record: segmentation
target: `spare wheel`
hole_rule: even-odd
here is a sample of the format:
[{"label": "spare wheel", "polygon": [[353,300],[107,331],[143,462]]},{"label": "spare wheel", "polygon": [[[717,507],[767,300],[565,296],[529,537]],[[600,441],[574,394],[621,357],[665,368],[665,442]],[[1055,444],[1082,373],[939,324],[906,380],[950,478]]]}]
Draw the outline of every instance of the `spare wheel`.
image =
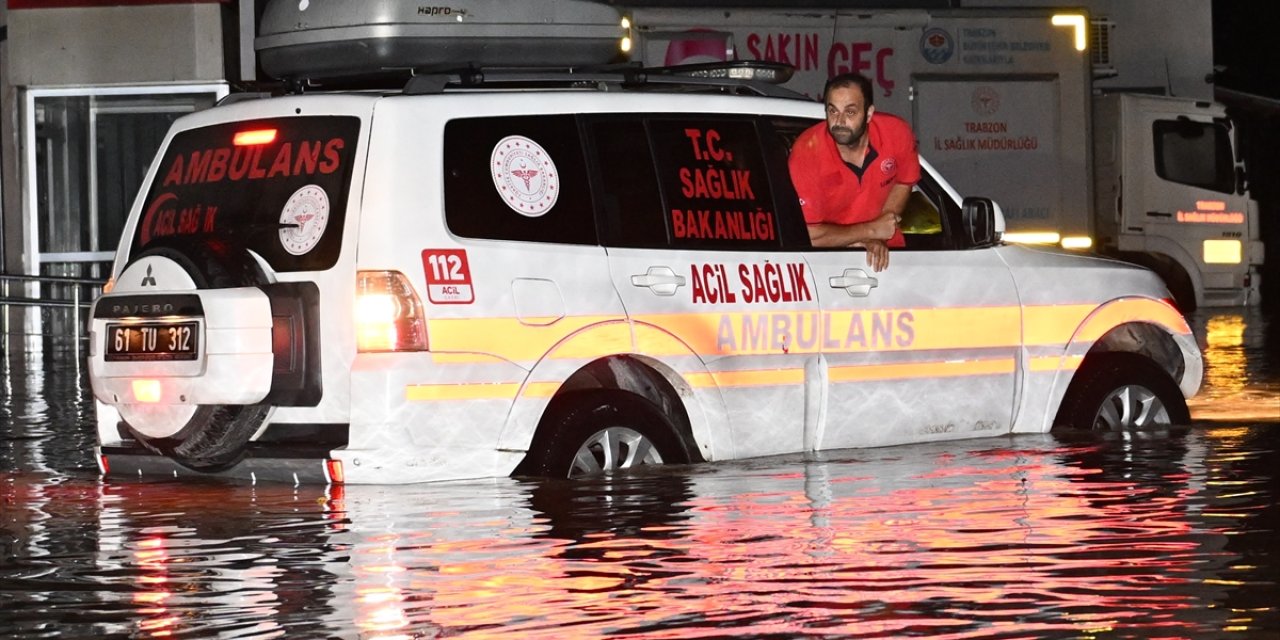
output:
[{"label": "spare wheel", "polygon": [[[232,465],[241,459],[249,440],[265,421],[271,407],[263,403],[223,404],[121,404],[120,409],[125,428],[135,440],[148,449],[199,470],[214,470]],[[153,293],[138,284],[163,273],[171,273],[175,276],[159,282],[161,290],[194,289],[197,293],[224,290],[244,289],[245,297],[254,298],[261,294],[259,287],[269,282],[260,265],[246,249],[219,240],[153,248],[138,255],[122,273],[111,295]],[[225,376],[212,376],[216,356],[204,353],[204,370],[194,378],[175,378],[198,389],[210,386],[232,386]],[[228,298],[203,293],[201,297],[205,323],[205,335],[209,337],[217,310],[209,308]],[[253,353],[255,361],[265,361],[267,386],[270,382],[270,351],[263,358]],[[260,365],[257,372],[244,371],[246,378],[262,378]],[[269,306],[265,316],[256,322],[270,328]],[[209,348],[207,339],[201,350]]]}]

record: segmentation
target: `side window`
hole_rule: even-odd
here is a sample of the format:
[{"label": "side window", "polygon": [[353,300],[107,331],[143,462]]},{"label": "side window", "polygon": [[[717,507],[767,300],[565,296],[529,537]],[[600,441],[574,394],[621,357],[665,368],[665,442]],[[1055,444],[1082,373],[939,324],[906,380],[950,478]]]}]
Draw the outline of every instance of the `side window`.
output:
[{"label": "side window", "polygon": [[597,204],[600,210],[602,239],[606,245],[641,248],[660,248],[668,246],[670,240],[658,185],[658,180],[644,125],[639,118],[612,117],[592,121],[588,126],[593,144],[593,157],[600,182],[597,189]]},{"label": "side window", "polygon": [[913,189],[902,212],[902,219],[899,225],[905,236],[934,235],[941,235],[943,231],[942,218],[940,210],[933,200],[917,187]]},{"label": "side window", "polygon": [[753,119],[709,118],[696,115],[669,119],[649,119],[647,128],[663,204],[664,217],[671,246],[676,248],[768,250],[782,248],[782,227],[759,134]]},{"label": "side window", "polygon": [[771,250],[808,247],[808,237],[786,173],[784,154],[760,134],[755,117],[692,114],[681,116],[636,114],[590,118],[586,128],[590,133],[592,165],[598,180],[596,189],[603,244],[610,246],[645,248],[663,247],[708,250]]},{"label": "side window", "polygon": [[1158,120],[1153,123],[1156,169],[1157,175],[1166,180],[1226,193],[1234,191],[1234,175],[1229,133],[1226,127],[1220,124],[1185,120]]},{"label": "side window", "polygon": [[451,232],[464,237],[556,243],[593,244],[597,242],[585,160],[575,117],[570,115],[456,119],[446,124],[444,139],[444,189],[446,222]]}]

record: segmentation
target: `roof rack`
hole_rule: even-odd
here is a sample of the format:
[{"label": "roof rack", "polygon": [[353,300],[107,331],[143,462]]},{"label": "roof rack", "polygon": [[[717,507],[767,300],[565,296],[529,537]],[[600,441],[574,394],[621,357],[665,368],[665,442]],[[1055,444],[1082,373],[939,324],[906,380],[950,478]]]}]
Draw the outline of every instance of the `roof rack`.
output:
[{"label": "roof rack", "polygon": [[613,88],[635,89],[654,88],[698,90],[717,89],[762,96],[796,98],[806,98],[802,94],[779,86],[793,75],[794,69],[788,64],[763,61],[729,61],[729,62],[656,67],[642,67],[638,63],[597,67],[541,69],[511,68],[416,69],[402,90],[405,95],[437,94],[453,89],[520,88],[594,88],[602,90]]}]

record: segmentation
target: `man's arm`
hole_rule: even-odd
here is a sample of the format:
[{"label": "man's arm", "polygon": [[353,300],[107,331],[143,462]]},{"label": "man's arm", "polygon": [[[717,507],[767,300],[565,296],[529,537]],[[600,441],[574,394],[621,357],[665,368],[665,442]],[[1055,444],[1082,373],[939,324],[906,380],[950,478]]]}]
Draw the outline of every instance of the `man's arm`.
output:
[{"label": "man's arm", "polygon": [[852,247],[871,240],[887,241],[894,236],[912,189],[912,186],[899,183],[892,187],[882,210],[882,215],[871,221],[844,225],[831,223],[818,223],[807,225],[813,247]]},{"label": "man's arm", "polygon": [[901,183],[896,183],[891,189],[882,213],[894,215],[895,222],[899,222],[907,203],[913,186]]}]

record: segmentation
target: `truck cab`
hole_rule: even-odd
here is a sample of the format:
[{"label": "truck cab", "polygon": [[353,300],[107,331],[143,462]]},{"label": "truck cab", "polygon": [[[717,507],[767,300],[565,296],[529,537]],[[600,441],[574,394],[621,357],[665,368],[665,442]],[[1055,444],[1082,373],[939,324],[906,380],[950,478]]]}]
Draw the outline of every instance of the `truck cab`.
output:
[{"label": "truck cab", "polygon": [[1177,98],[1127,93],[1098,96],[1094,105],[1094,159],[1097,232],[1101,251],[1153,268],[1166,281],[1182,310],[1189,311],[1201,306],[1236,306],[1258,301],[1262,255],[1257,203],[1249,194],[1232,124],[1221,104]]}]

